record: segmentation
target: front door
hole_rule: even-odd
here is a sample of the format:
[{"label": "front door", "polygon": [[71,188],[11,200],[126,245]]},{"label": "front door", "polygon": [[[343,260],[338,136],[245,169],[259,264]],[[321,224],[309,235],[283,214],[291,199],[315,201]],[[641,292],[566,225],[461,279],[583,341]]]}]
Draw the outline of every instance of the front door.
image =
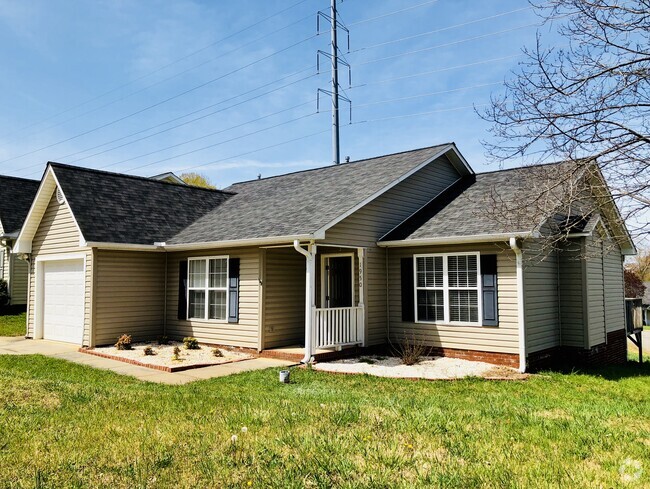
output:
[{"label": "front door", "polygon": [[347,307],[352,307],[353,303],[353,274],[352,256],[337,256],[325,257],[324,263],[325,265],[325,306],[330,308]]}]

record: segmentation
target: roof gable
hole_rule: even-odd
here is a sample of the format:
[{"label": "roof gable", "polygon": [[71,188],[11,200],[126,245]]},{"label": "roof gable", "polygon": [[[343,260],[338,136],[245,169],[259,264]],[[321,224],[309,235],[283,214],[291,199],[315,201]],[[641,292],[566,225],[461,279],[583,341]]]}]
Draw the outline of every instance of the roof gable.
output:
[{"label": "roof gable", "polygon": [[4,176],[0,176],[0,228],[5,235],[17,235],[21,228],[30,208],[39,186],[39,181],[14,177]]},{"label": "roof gable", "polygon": [[195,243],[212,243],[225,241],[288,237],[310,237],[318,239],[324,237],[325,230],[334,225],[432,161],[444,154],[448,154],[464,175],[472,171],[452,144],[446,144],[354,162],[330,166],[235,184],[226,189],[237,194],[176,235],[169,243],[177,245]]},{"label": "roof gable", "polygon": [[[607,228],[617,228],[619,241],[628,239],[627,246],[621,245],[623,250],[629,252],[633,247],[624,223],[611,199],[605,216],[597,212],[603,209],[602,196],[594,203],[583,202],[575,195],[567,215],[565,210],[558,214],[547,215],[548,210],[556,208],[560,210],[566,207],[563,197],[566,192],[573,191],[571,184],[561,180],[570,174],[579,180],[585,176],[582,168],[590,169],[592,165],[580,167],[574,172],[567,162],[556,163],[489,172],[466,178],[451,187],[419,212],[384,236],[380,241],[389,243],[400,241],[404,244],[437,240],[465,240],[470,237],[476,239],[493,236],[539,236],[550,225],[561,226],[570,224],[569,232],[587,231],[588,222],[594,223],[604,218]],[[601,193],[608,192],[602,175],[596,170],[595,177],[601,179],[597,187]],[[545,201],[536,206],[529,203],[538,200],[540,188],[546,189]],[[499,207],[509,211],[507,218],[498,211]]]},{"label": "roof gable", "polygon": [[46,204],[57,187],[61,190],[74,218],[84,243],[115,243],[153,246],[157,242],[164,242],[189,224],[227,200],[232,194],[219,191],[169,183],[146,178],[94,170],[53,163],[49,164],[31,209],[25,226],[18,239],[17,248],[20,252],[30,252],[32,239],[45,210]]}]

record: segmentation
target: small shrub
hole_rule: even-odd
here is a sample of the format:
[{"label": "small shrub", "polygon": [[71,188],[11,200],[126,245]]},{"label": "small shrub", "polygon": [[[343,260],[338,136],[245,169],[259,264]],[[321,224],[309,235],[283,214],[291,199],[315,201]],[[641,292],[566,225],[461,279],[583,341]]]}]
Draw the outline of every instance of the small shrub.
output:
[{"label": "small shrub", "polygon": [[361,363],[371,364],[375,364],[377,362],[373,359],[368,357],[363,357],[359,359],[360,364]]},{"label": "small shrub", "polygon": [[426,346],[415,337],[404,337],[398,345],[397,347],[392,347],[395,353],[402,361],[406,365],[414,365],[418,363],[426,351]]},{"label": "small shrub", "polygon": [[144,355],[147,356],[152,356],[156,355],[156,353],[151,346],[146,346],[143,351]]},{"label": "small shrub", "polygon": [[199,344],[197,339],[193,337],[186,337],[183,339],[183,343],[185,347],[185,349],[190,350],[199,350],[200,348]]},{"label": "small shrub", "polygon": [[213,356],[216,357],[223,357],[224,355],[222,351],[218,348],[213,348],[212,351]]},{"label": "small shrub", "polygon": [[131,335],[126,334],[122,334],[118,339],[115,345],[114,345],[117,350],[130,350],[132,349],[131,342],[132,344],[132,339]]},{"label": "small shrub", "polygon": [[9,291],[8,289],[8,285],[6,281],[2,279],[0,279],[0,307],[3,307],[8,305],[10,301]]},{"label": "small shrub", "polygon": [[169,345],[170,342],[168,337],[166,336],[159,336],[157,339],[158,346],[159,345]]},{"label": "small shrub", "polygon": [[180,361],[181,360],[180,357],[181,349],[177,346],[175,346],[173,350],[173,353],[172,360],[176,361]]}]

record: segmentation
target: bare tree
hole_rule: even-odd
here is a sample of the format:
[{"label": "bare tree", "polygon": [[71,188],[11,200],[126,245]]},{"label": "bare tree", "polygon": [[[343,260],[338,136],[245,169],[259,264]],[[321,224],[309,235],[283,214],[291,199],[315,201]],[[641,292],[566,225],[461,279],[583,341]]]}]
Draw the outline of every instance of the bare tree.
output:
[{"label": "bare tree", "polygon": [[[511,160],[523,159],[530,162],[567,161],[566,165],[555,165],[541,181],[538,174],[532,182],[521,173],[527,201],[499,202],[499,190],[495,189],[493,210],[496,219],[508,219],[525,207],[538,207],[540,214],[557,215],[560,224],[556,230],[568,233],[572,226],[580,225],[577,215],[597,212],[596,200],[611,197],[626,221],[633,237],[640,238],[650,233],[650,170],[650,0],[548,0],[533,6],[546,25],[554,27],[564,41],[561,47],[545,47],[540,33],[533,49],[524,48],[525,59],[505,86],[504,94],[493,97],[489,108],[480,115],[492,124],[493,142],[484,142],[489,158],[502,164]],[[598,176],[599,172],[606,178],[609,189]],[[594,209],[585,209],[591,202]]]}]

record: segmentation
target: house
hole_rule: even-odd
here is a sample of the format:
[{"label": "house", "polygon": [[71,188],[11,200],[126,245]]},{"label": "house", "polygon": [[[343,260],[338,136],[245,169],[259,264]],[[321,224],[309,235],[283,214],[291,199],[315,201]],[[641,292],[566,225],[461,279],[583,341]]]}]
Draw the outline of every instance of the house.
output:
[{"label": "house", "polygon": [[35,196],[39,185],[38,181],[27,179],[5,176],[0,176],[0,279],[7,283],[12,309],[24,309],[27,299],[28,263],[12,253],[13,246]]},{"label": "house", "polygon": [[173,183],[181,185],[188,185],[182,179],[172,172],[168,172],[148,177],[154,180],[163,181],[170,183]]},{"label": "house", "polygon": [[643,285],[645,285],[645,292],[643,295],[642,308],[643,306],[643,324],[646,326],[650,325],[650,282],[643,282]]},{"label": "house", "polygon": [[[483,215],[484,206],[477,200],[494,188],[506,189],[506,195],[517,199],[520,169],[477,175],[453,143],[234,184],[223,191],[184,186],[132,176],[49,163],[16,245],[16,252],[28,254],[31,266],[27,336],[66,341],[89,347],[113,343],[122,332],[139,339],[194,336],[202,343],[251,349],[267,355],[288,355],[307,361],[350,348],[378,348],[412,335],[436,353],[515,366],[521,369],[558,357],[587,362],[625,361],[622,257],[635,251],[618,213],[606,199],[600,212],[581,217],[585,224],[559,249],[536,262],[536,239],[545,223],[521,221],[514,228]],[[607,252],[598,258],[580,252],[602,246],[608,241]]]}]

